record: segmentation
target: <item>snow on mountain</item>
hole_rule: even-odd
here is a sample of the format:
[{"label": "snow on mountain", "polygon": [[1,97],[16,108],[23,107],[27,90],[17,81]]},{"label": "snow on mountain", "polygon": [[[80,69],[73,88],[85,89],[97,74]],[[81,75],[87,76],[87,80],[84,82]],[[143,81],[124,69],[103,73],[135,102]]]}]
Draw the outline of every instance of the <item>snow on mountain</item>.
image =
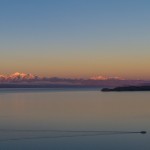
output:
[{"label": "snow on mountain", "polygon": [[13,74],[8,77],[8,78],[13,79],[35,79],[36,76],[32,75],[33,74],[28,74],[16,72],[16,73]]},{"label": "snow on mountain", "polygon": [[108,78],[104,76],[95,76],[90,78],[92,80],[107,80]]},{"label": "snow on mountain", "polygon": [[33,80],[41,78],[40,77],[30,74],[28,74],[16,72],[16,73],[9,75],[0,75],[0,81],[5,81],[9,82],[14,81],[18,81]]},{"label": "snow on mountain", "polygon": [[95,76],[90,78],[92,80],[126,80],[120,77],[113,77],[99,76]]},{"label": "snow on mountain", "polygon": [[3,75],[0,75],[0,81],[2,81],[6,79],[7,78]]},{"label": "snow on mountain", "polygon": [[[15,72],[17,73],[15,73],[8,75],[0,75],[0,80],[1,82],[5,82],[6,80],[6,82],[21,81],[29,81],[33,80],[31,81],[43,80],[43,81],[47,79],[49,82],[49,80],[53,81],[54,79],[55,78],[51,78],[47,77],[47,78],[42,77],[42,78],[38,76],[30,74]],[[91,80],[97,81],[104,80],[124,80],[123,78],[119,77],[114,77],[98,76],[94,76],[89,79]],[[59,80],[65,80],[62,78],[56,78],[57,82]]]}]

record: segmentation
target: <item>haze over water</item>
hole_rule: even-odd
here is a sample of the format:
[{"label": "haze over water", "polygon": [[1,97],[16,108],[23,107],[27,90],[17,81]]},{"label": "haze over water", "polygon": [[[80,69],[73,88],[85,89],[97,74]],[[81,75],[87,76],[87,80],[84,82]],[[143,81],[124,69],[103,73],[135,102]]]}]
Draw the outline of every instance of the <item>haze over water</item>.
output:
[{"label": "haze over water", "polygon": [[[150,129],[150,100],[149,102],[150,92],[116,92],[104,93],[96,89],[77,89],[79,90],[71,89],[48,89],[44,90],[38,89],[29,90],[25,89],[12,89],[8,90],[0,90],[0,149],[15,150],[37,149],[40,150],[46,149],[57,150],[88,150],[97,150],[101,149],[106,150],[118,149],[125,150],[133,149],[140,150],[149,150],[150,146],[149,141],[150,137],[149,133]],[[69,131],[129,131],[141,131],[145,129],[148,133],[144,135],[140,134],[111,134],[106,135],[96,132],[85,133],[79,132],[66,132]]]}]

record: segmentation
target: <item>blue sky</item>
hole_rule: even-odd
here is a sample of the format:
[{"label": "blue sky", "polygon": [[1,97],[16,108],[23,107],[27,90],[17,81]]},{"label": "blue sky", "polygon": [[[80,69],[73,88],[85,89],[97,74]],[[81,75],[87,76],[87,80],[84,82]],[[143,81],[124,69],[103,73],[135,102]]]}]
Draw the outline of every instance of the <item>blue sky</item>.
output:
[{"label": "blue sky", "polygon": [[149,50],[150,46],[149,42],[150,40],[150,1],[146,0],[85,0],[7,0],[0,0],[0,63],[1,73],[11,73],[16,71],[23,72],[28,72],[42,75],[57,76],[87,77],[89,76],[102,74],[107,75],[114,75],[134,78],[147,78],[150,76],[150,72],[148,69],[150,62],[148,59],[150,54]]}]

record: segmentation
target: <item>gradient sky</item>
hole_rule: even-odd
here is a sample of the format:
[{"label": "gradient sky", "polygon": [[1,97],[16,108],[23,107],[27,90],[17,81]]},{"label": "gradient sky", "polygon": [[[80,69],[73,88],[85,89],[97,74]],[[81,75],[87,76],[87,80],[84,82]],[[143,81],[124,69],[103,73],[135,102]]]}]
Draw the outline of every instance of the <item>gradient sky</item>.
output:
[{"label": "gradient sky", "polygon": [[121,76],[128,78],[137,78],[150,79],[150,0],[0,0],[0,74],[9,74],[17,71],[47,76],[78,77],[88,77],[96,75]]}]

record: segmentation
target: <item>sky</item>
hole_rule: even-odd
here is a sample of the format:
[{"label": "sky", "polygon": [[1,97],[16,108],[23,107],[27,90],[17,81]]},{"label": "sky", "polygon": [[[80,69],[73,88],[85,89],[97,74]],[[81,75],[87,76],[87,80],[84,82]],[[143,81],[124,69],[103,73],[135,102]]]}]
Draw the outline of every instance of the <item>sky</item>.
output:
[{"label": "sky", "polygon": [[150,79],[150,29],[150,0],[0,0],[0,74],[9,74],[15,72],[22,72],[35,74],[45,76],[72,77],[77,78],[81,77],[85,78],[98,75],[116,76],[120,76],[124,78],[141,79]]}]

